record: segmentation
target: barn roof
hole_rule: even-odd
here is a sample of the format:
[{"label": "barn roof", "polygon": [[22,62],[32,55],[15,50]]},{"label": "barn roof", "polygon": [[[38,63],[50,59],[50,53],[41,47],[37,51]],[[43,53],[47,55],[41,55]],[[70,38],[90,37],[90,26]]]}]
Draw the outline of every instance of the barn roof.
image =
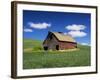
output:
[{"label": "barn roof", "polygon": [[56,37],[59,41],[65,41],[72,42],[76,42],[72,37],[68,35],[64,35],[63,33],[56,32],[52,32]]}]

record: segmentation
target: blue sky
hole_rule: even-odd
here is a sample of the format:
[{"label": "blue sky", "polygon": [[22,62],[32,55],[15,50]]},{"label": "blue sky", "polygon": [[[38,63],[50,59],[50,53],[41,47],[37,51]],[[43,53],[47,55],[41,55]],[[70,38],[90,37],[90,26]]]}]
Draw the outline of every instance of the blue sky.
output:
[{"label": "blue sky", "polygon": [[90,32],[91,24],[91,15],[87,13],[75,13],[71,12],[73,13],[69,12],[58,12],[42,11],[35,11],[27,10],[23,10],[23,28],[24,38],[27,39],[43,40],[45,39],[48,33],[48,31],[58,32],[62,32],[66,35],[70,35],[70,36],[74,37],[75,40],[79,43],[83,44],[83,45],[87,44],[90,45],[90,36],[91,30]]}]

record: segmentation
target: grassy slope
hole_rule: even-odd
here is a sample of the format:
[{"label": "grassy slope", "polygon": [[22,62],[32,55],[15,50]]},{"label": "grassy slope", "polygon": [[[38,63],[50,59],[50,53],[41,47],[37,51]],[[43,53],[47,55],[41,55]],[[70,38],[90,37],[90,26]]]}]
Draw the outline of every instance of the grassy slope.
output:
[{"label": "grassy slope", "polygon": [[[78,45],[78,47],[80,50],[70,52],[66,52],[65,50],[65,52],[53,51],[49,52],[51,51],[46,52],[44,51],[38,52],[40,51],[34,51],[24,52],[23,61],[24,65],[23,63],[24,68],[23,66],[24,69],[41,68],[45,68],[58,67],[66,67],[81,66],[89,66],[90,64],[90,48],[91,47],[87,46]],[[24,47],[25,49],[31,47],[29,48],[34,48],[33,45],[37,45],[35,46],[39,45],[37,46],[41,45],[41,41],[37,41],[33,40],[35,41],[29,40],[25,40],[24,43]]]},{"label": "grassy slope", "polygon": [[24,48],[24,49],[31,48],[33,48],[35,46],[41,46],[42,45],[42,41],[36,40],[24,39],[24,46],[23,44]]}]

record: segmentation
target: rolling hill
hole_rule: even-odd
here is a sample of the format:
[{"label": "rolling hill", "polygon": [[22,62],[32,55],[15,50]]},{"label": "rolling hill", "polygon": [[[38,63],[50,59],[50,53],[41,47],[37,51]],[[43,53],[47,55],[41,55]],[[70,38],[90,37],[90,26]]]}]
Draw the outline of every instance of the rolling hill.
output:
[{"label": "rolling hill", "polygon": [[[80,50],[72,51],[68,51],[70,52],[64,51],[63,52],[57,51],[44,51],[42,47],[42,41],[36,40],[31,40],[25,39],[24,42],[24,46],[23,61],[23,68],[25,69],[40,68],[47,68],[62,67],[68,67],[83,66],[87,66],[91,65],[90,60],[91,60],[90,55],[91,55],[90,52],[90,46],[85,46],[78,44],[78,49]],[[42,51],[38,51],[38,49],[40,50]]]}]

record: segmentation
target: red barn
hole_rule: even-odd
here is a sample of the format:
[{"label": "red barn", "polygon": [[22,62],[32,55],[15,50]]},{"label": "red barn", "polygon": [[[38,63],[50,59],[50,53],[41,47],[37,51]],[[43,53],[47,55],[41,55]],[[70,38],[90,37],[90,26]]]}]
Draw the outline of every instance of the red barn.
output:
[{"label": "red barn", "polygon": [[63,50],[70,49],[77,48],[77,44],[75,40],[70,36],[68,35],[64,35],[63,33],[59,32],[48,32],[48,34],[46,38],[43,43],[44,50]]}]

